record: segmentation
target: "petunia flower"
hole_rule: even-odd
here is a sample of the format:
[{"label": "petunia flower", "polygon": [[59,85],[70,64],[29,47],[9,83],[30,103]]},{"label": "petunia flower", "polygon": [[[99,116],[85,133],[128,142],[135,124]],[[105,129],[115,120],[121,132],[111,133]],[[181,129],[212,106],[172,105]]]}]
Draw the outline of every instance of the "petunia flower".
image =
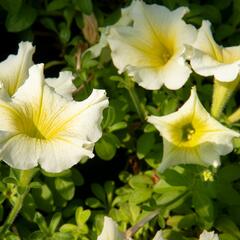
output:
[{"label": "petunia flower", "polygon": [[90,51],[93,57],[97,58],[96,57],[100,56],[102,49],[108,46],[107,37],[107,36],[109,33],[111,27],[116,26],[127,26],[131,24],[132,23],[131,12],[136,2],[136,0],[133,0],[129,6],[125,8],[121,9],[121,16],[118,21],[114,24],[110,26],[102,27],[99,28],[100,34],[101,32],[100,38],[98,43],[89,48],[88,48],[86,52]]},{"label": "petunia flower", "polygon": [[0,152],[1,159],[13,168],[24,170],[34,168],[39,164],[46,172],[60,172],[71,167],[83,159],[94,157],[93,151],[94,143],[100,138],[102,133],[100,126],[103,109],[109,105],[104,90],[93,90],[92,94],[85,100],[81,102],[70,101],[58,94],[45,83],[43,73],[43,64],[31,66],[29,73],[29,77],[8,102],[0,99]]},{"label": "petunia flower", "polygon": [[118,68],[119,73],[127,72],[139,85],[146,89],[160,89],[163,84],[170,89],[179,89],[185,84],[191,72],[190,68],[186,63],[185,59],[186,49],[185,44],[189,44],[194,42],[196,35],[196,29],[191,25],[185,23],[182,18],[189,10],[185,7],[181,7],[173,11],[168,10],[166,7],[154,4],[148,5],[141,1],[136,1],[131,11],[131,17],[133,22],[132,26],[114,26],[110,28],[110,32],[107,39],[111,49],[111,54],[114,65]]},{"label": "petunia flower", "polygon": [[204,76],[213,76],[219,81],[226,82],[230,82],[236,79],[239,73],[240,69],[240,46],[228,47],[224,48],[224,47],[217,44],[214,39],[211,30],[211,23],[206,20],[202,22],[202,25],[198,32],[196,42],[192,45],[194,48],[194,52],[190,60],[192,67],[197,74]]},{"label": "petunia flower", "polygon": [[162,231],[161,230],[157,232],[153,239],[154,240],[164,240],[163,236],[162,235]]},{"label": "petunia flower", "polygon": [[[0,90],[0,98],[7,100],[15,94],[19,87],[23,85],[25,81],[28,77],[28,73],[29,69],[33,64],[32,57],[35,51],[35,47],[29,42],[20,42],[18,51],[17,55],[9,55],[7,59],[0,63],[0,81],[1,85]],[[50,78],[46,79],[48,85],[54,88],[57,93],[67,98],[68,99],[72,99],[72,93],[76,88],[72,82],[73,78],[74,78],[72,74],[68,71],[64,71],[59,73],[59,78]]]},{"label": "petunia flower", "polygon": [[199,240],[219,240],[219,238],[217,234],[216,235],[213,231],[211,232],[207,232],[205,229],[200,236]]},{"label": "petunia flower", "polygon": [[109,217],[105,216],[104,219],[104,223],[102,231],[100,235],[98,236],[97,240],[124,240],[124,234],[122,233],[118,230],[118,226],[116,222]]},{"label": "petunia flower", "polygon": [[179,110],[173,113],[163,116],[152,116],[148,117],[148,122],[152,123],[159,131],[163,138],[163,143],[164,147],[163,154],[163,158],[159,168],[160,172],[162,172],[169,167],[180,164],[197,164],[206,166],[211,165],[217,167],[220,163],[220,155],[225,155],[229,153],[233,150],[232,137],[240,137],[240,134],[232,130],[227,128],[211,117],[209,113],[203,107],[198,98],[195,87],[191,90],[191,96]]},{"label": "petunia flower", "polygon": [[240,80],[239,72],[240,70],[240,46],[228,47],[224,48],[224,47],[217,44],[214,39],[211,30],[211,23],[206,20],[202,22],[202,25],[198,32],[197,38],[195,42],[192,46],[194,47],[192,56],[190,58],[191,65],[194,71],[200,75],[205,76],[214,76],[214,84],[212,105],[211,109],[211,113],[215,118],[219,118],[228,100],[231,96],[238,85]]}]

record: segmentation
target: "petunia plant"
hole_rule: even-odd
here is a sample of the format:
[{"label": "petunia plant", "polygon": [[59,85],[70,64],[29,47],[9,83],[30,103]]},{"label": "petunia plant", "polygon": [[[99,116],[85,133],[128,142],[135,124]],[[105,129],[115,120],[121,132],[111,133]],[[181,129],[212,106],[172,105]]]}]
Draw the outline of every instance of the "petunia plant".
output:
[{"label": "petunia plant", "polygon": [[240,234],[240,128],[239,92],[240,50],[239,33],[240,19],[239,0],[198,2],[198,0],[173,1],[137,0],[116,1],[74,0],[52,0],[38,1],[0,0],[1,28],[2,43],[0,49],[0,239],[5,240],[179,240],[240,240]]}]

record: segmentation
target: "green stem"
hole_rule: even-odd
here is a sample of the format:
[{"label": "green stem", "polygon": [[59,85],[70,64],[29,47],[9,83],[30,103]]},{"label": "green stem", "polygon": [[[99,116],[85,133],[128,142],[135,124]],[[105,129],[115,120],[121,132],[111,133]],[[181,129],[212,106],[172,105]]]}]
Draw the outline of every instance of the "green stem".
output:
[{"label": "green stem", "polygon": [[239,108],[227,118],[228,123],[230,123],[231,124],[236,122],[240,120],[240,108]]},{"label": "green stem", "polygon": [[23,202],[30,189],[30,187],[29,186],[32,178],[36,172],[38,170],[34,169],[30,169],[32,170],[24,170],[20,171],[19,183],[18,185],[23,191],[20,192],[22,193],[19,193],[17,198],[12,209],[4,223],[1,227],[0,230],[0,239],[4,239],[3,238],[5,234],[13,223],[21,209],[23,204]]},{"label": "green stem", "polygon": [[133,103],[139,117],[142,121],[145,120],[146,115],[143,107],[140,101],[136,91],[135,90],[135,85],[133,81],[130,77],[126,76],[125,78],[128,83],[127,82],[126,87],[128,91]]},{"label": "green stem", "polygon": [[239,75],[236,79],[230,82],[221,82],[215,79],[214,82],[213,95],[211,111],[212,116],[213,116],[218,119],[221,115],[224,108],[227,102],[231,96],[238,85],[240,80],[240,76]]},{"label": "green stem", "polygon": [[[153,211],[134,225],[134,226],[128,229],[127,230],[125,233],[125,239],[129,239],[130,238],[142,227],[148,222],[158,215],[162,209],[157,209]],[[185,192],[173,200],[169,202],[164,206],[165,208],[170,206],[175,203],[182,198],[184,198],[190,194],[187,192]]]}]

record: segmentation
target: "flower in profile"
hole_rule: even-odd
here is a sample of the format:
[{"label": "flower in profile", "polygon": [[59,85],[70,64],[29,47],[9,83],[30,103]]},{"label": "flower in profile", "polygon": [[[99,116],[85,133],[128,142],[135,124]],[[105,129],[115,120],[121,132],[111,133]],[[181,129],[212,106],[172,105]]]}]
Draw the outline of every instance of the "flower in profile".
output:
[{"label": "flower in profile", "polygon": [[[17,55],[9,55],[7,59],[0,63],[0,81],[1,85],[0,90],[0,98],[7,100],[9,100],[23,84],[28,77],[29,68],[33,65],[32,56],[35,51],[35,47],[32,46],[32,43],[28,42],[20,42],[18,51]],[[73,78],[72,74],[68,71],[64,71],[59,73],[59,78],[50,78],[46,79],[47,84],[55,89],[57,93],[68,99],[72,99],[72,92],[76,89],[72,82]]]},{"label": "flower in profile", "polygon": [[205,229],[200,236],[199,240],[219,240],[219,238],[217,234],[216,235],[213,231],[211,232],[207,232]]},{"label": "flower in profile", "polygon": [[132,23],[131,12],[135,3],[136,3],[136,0],[133,0],[129,6],[125,8],[121,9],[121,16],[119,20],[114,24],[113,25],[99,28],[99,30],[101,33],[100,38],[98,43],[89,48],[88,48],[86,52],[90,51],[93,56],[94,57],[98,57],[101,53],[102,49],[108,46],[107,37],[107,36],[109,33],[111,27],[116,26],[127,26],[131,24]]},{"label": "flower in profile", "polygon": [[124,235],[118,230],[118,226],[116,222],[112,220],[112,218],[105,216],[104,219],[104,223],[103,228],[101,233],[98,237],[97,240],[124,240]]},{"label": "flower in profile", "polygon": [[102,110],[108,106],[108,101],[103,90],[93,90],[92,94],[85,100],[81,102],[70,101],[58,94],[45,83],[43,73],[43,64],[33,65],[29,70],[29,77],[13,96],[11,101],[5,101],[0,99],[0,129],[1,139],[0,141],[1,159],[9,165],[14,168],[25,170],[33,168],[39,164],[46,172],[60,172],[71,167],[81,160],[94,157],[93,152],[94,143],[101,137],[101,131],[100,124],[102,117]]},{"label": "flower in profile", "polygon": [[163,138],[164,149],[163,152],[163,158],[159,168],[162,173],[165,169],[178,164],[198,164],[206,166],[211,165],[217,167],[220,163],[220,155],[225,155],[229,153],[233,150],[232,137],[240,137],[240,134],[232,130],[227,128],[211,117],[209,113],[203,107],[198,98],[195,87],[191,90],[191,96],[181,108],[176,112],[163,116],[152,116],[148,117],[148,122],[152,123],[159,131]]},{"label": "flower in profile", "polygon": [[211,31],[211,23],[206,20],[202,22],[202,25],[198,32],[196,41],[192,46],[194,47],[193,54],[190,60],[193,70],[197,73],[203,76],[213,76],[219,81],[226,82],[230,82],[236,79],[239,73],[240,67],[240,46],[228,47],[224,48],[224,47],[217,44],[213,38]]},{"label": "flower in profile", "polygon": [[133,24],[128,26],[115,26],[111,27],[107,39],[111,50],[111,54],[114,65],[117,67],[120,73],[127,71],[127,72],[141,87],[152,90],[160,89],[163,84],[170,89],[179,89],[184,85],[190,75],[191,71],[185,60],[186,49],[185,44],[190,44],[195,40],[196,34],[196,29],[191,25],[186,24],[181,18],[189,11],[186,7],[181,7],[173,11],[168,10],[166,7],[154,4],[148,5],[141,1],[136,1],[130,11]]}]

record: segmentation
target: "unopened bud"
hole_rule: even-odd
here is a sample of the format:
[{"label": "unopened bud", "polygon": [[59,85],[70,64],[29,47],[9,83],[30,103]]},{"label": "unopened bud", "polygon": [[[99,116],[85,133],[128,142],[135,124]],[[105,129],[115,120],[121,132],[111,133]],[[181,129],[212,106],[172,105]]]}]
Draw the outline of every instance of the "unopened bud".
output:
[{"label": "unopened bud", "polygon": [[98,42],[99,38],[98,28],[97,21],[94,14],[88,15],[83,14],[83,18],[84,26],[82,30],[82,32],[86,40],[92,45]]}]

